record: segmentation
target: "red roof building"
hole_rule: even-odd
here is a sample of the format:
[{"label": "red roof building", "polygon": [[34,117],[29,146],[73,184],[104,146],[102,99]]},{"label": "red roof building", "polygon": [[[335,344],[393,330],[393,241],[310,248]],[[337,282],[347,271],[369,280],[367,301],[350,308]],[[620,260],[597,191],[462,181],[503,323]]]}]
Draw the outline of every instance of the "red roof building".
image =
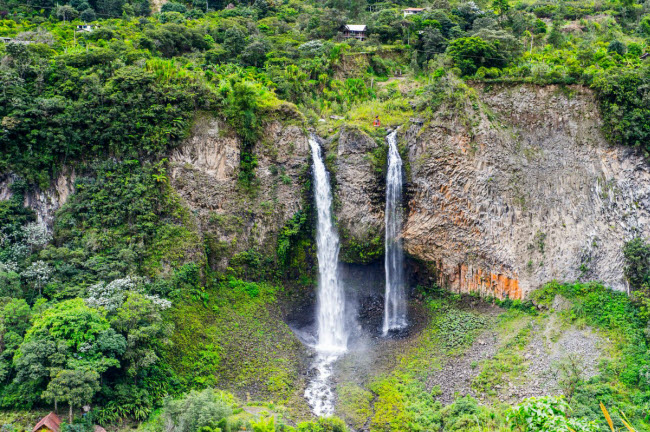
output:
[{"label": "red roof building", "polygon": [[39,432],[37,431],[48,432],[60,432],[60,425],[62,421],[54,412],[50,412],[49,414],[39,421],[33,429],[33,432]]}]

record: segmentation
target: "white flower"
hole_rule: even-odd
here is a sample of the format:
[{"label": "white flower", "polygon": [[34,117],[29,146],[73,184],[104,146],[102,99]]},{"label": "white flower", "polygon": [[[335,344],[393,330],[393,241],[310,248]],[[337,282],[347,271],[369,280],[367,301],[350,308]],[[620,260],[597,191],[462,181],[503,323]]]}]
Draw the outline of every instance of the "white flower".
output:
[{"label": "white flower", "polygon": [[44,224],[40,224],[35,222],[25,225],[22,229],[22,233],[25,241],[32,249],[39,248],[43,247],[50,241],[52,237],[47,228]]},{"label": "white flower", "polygon": [[[91,307],[96,308],[102,307],[109,312],[113,312],[122,306],[129,292],[143,292],[137,287],[144,285],[145,280],[142,278],[135,278],[128,276],[124,278],[114,280],[110,283],[100,282],[89,287],[88,292],[88,298],[85,299],[86,304]],[[163,311],[171,306],[171,301],[163,299],[156,295],[152,295],[144,294],[147,299],[151,301]]]},{"label": "white flower", "polygon": [[157,306],[162,310],[168,309],[172,304],[173,303],[169,300],[160,298],[159,296],[155,295],[145,295],[146,298],[150,300]]},{"label": "white flower", "polygon": [[128,275],[126,278],[118,279],[114,280],[107,284],[103,281],[89,287],[88,292],[89,296],[86,300],[86,304],[91,307],[97,308],[102,307],[109,311],[113,311],[122,306],[125,298],[125,291],[133,290],[136,286],[136,281]]},{"label": "white flower", "polygon": [[16,262],[12,261],[9,261],[5,262],[0,262],[0,272],[7,272],[5,273],[14,272],[18,273],[18,266]]},{"label": "white flower", "polygon": [[34,288],[38,289],[40,295],[41,290],[47,283],[52,275],[53,271],[52,267],[44,261],[39,260],[39,261],[34,262],[23,272],[23,276],[33,281]]}]

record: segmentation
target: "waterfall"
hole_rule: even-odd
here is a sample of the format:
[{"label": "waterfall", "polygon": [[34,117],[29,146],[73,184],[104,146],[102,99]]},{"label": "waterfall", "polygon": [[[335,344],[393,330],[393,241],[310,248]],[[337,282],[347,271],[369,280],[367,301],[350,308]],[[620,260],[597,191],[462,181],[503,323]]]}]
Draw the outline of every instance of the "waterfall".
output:
[{"label": "waterfall", "polygon": [[332,196],[328,174],[323,161],[320,147],[314,137],[310,137],[309,142],[311,148],[313,163],[314,192],[317,211],[317,253],[319,273],[317,307],[317,356],[312,367],[313,377],[305,391],[305,396],[316,415],[332,415],[334,408],[334,397],[331,387],[330,378],[333,372],[333,363],[347,348],[347,333],[345,327],[345,298],[343,289],[339,280],[338,269],[339,238],[333,223],[332,214]]},{"label": "waterfall", "polygon": [[405,289],[404,262],[401,233],[402,221],[402,161],[397,148],[397,129],[386,136],[389,148],[386,187],[385,230],[385,273],[386,277],[384,317],[383,326],[383,334],[386,335],[389,331],[403,328],[407,326]]}]

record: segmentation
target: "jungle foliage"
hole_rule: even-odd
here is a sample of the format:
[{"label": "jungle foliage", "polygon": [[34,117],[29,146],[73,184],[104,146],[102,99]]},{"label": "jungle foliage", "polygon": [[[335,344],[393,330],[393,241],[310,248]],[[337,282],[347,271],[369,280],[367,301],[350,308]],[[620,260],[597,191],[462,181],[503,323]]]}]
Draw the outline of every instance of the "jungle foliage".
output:
[{"label": "jungle foliage", "polygon": [[[0,0],[0,36],[12,39],[0,45],[0,181],[10,186],[11,198],[0,202],[0,406],[6,409],[48,407],[56,401],[75,407],[92,402],[97,423],[112,424],[124,419],[165,419],[180,432],[234,429],[237,406],[231,396],[202,389],[235,380],[267,397],[289,402],[297,379],[289,328],[275,325],[268,312],[277,306],[283,280],[309,285],[313,275],[313,209],[306,205],[281,227],[274,254],[250,250],[228,257],[228,271],[215,274],[205,255],[220,244],[203,242],[193,224],[191,214],[169,184],[167,155],[187,136],[195,117],[206,113],[223,119],[240,144],[238,179],[243,193],[254,198],[258,185],[256,148],[269,121],[278,118],[304,126],[329,127],[338,115],[366,130],[376,114],[390,127],[405,123],[414,115],[430,116],[446,100],[471,98],[473,81],[589,86],[596,92],[609,140],[650,154],[650,68],[646,53],[650,36],[650,2],[638,0],[563,1],[526,0],[409,2],[266,0],[247,2],[219,0],[168,2],[158,12],[142,0],[72,0],[68,2]],[[637,420],[643,418],[648,401],[646,324],[648,319],[649,245],[639,238],[626,246],[626,274],[635,293],[632,302],[598,285],[551,285],[539,293],[540,300],[558,293],[576,301],[569,318],[620,334],[621,355],[604,368],[604,379],[582,385],[570,405],[589,421],[596,415],[586,402],[596,394],[618,404]],[[390,430],[390,426],[460,430],[474,418],[502,427],[506,422],[467,398],[443,410],[415,379],[421,371],[413,369],[374,384],[372,391],[379,396],[373,430]],[[62,178],[73,179],[74,191],[47,229],[24,204],[25,194],[47,190]],[[469,313],[445,310],[449,318],[435,325],[451,335],[444,349],[462,348],[485,323]],[[375,235],[364,244],[350,244],[348,260],[365,263],[381,257],[383,241]],[[526,417],[527,410],[542,407],[558,415],[567,411],[563,401],[543,400],[521,407],[513,416]],[[367,40],[343,39],[342,24],[359,21],[368,25]],[[341,431],[346,426],[334,419],[295,426],[298,431]],[[249,424],[254,431],[293,430],[269,416]],[[425,12],[405,18],[402,7],[425,6]],[[412,86],[403,88],[392,78],[410,74]],[[364,401],[367,395],[351,391],[350,398]],[[92,32],[76,29],[81,24],[93,25]],[[304,195],[310,194],[309,180],[304,181]],[[247,337],[264,350],[252,349]]]}]

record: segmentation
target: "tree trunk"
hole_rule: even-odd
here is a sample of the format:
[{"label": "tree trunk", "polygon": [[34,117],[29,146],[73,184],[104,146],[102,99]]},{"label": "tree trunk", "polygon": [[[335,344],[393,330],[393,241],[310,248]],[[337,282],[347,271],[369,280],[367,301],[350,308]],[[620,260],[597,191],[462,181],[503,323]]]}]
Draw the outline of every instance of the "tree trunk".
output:
[{"label": "tree trunk", "polygon": [[58,416],[58,401],[56,398],[54,401],[55,408],[55,412]]},{"label": "tree trunk", "polygon": [[69,423],[72,424],[73,418],[73,407],[71,403],[69,405]]}]

